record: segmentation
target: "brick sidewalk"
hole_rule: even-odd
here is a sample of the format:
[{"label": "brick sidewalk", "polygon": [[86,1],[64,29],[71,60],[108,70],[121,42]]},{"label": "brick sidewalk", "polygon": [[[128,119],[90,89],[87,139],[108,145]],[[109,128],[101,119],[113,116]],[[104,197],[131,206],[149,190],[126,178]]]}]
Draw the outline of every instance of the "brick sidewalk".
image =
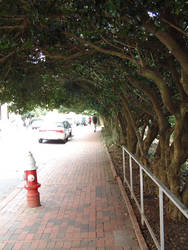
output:
[{"label": "brick sidewalk", "polygon": [[38,179],[41,184],[40,193],[41,207],[35,208],[28,208],[26,201],[26,191],[22,187],[14,193],[10,195],[8,202],[4,205],[0,204],[0,249],[75,249],[89,249],[108,250],[112,249],[123,250],[135,250],[140,249],[131,222],[129,215],[122,198],[118,184],[114,180],[112,173],[108,156],[100,138],[100,132],[87,134],[84,138],[73,139],[70,143],[71,154],[66,156],[64,160],[46,168],[38,174]]}]

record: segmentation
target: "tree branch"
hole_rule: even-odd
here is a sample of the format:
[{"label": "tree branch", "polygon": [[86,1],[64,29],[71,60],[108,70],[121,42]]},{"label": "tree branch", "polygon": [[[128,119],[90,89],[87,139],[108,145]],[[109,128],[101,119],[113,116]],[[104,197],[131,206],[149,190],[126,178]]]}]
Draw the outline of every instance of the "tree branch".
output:
[{"label": "tree branch", "polygon": [[165,18],[161,18],[162,21],[166,23],[170,26],[177,30],[179,32],[186,36],[188,36],[188,34],[182,30],[182,29],[171,23],[167,20]]},{"label": "tree branch", "polygon": [[0,26],[0,30],[10,30],[19,29],[23,30],[25,27],[24,25],[18,25],[14,26]]},{"label": "tree branch", "polygon": [[159,72],[155,71],[157,70],[153,71],[152,69],[147,68],[142,70],[144,71],[140,72],[140,75],[142,75],[149,79],[153,80],[154,82],[157,86],[159,90],[164,104],[171,113],[173,114],[177,111],[177,107],[174,104],[172,98],[172,94],[169,88],[166,83],[163,79]]},{"label": "tree branch", "polygon": [[130,83],[131,84],[135,87],[139,89],[145,93],[150,99],[152,103],[153,107],[154,110],[159,121],[160,126],[163,127],[165,123],[165,118],[160,106],[158,102],[157,96],[153,93],[151,89],[144,85],[139,81],[139,82],[135,79],[133,77],[129,77],[128,79]]},{"label": "tree branch", "polygon": [[0,63],[4,63],[6,60],[6,59],[10,57],[14,54],[15,54],[15,49],[14,51],[7,55],[1,58],[0,59]]},{"label": "tree branch", "polygon": [[168,49],[180,63],[184,71],[187,72],[188,68],[188,63],[187,54],[185,50],[179,45],[182,43],[178,43],[176,40],[176,38],[171,35],[168,31],[158,30],[155,32],[154,32],[156,29],[155,25],[151,22],[149,24],[148,22],[144,24],[144,26],[149,32],[154,33],[157,38],[161,41],[161,43],[165,45]]},{"label": "tree branch", "polygon": [[104,41],[111,46],[119,50],[123,50],[123,49],[117,46],[116,46],[106,39],[101,35],[102,40]]},{"label": "tree branch", "polygon": [[93,43],[90,42],[82,38],[80,38],[73,34],[67,33],[64,34],[72,38],[73,38],[81,43],[85,45],[87,45],[92,48],[99,52],[101,52],[101,53],[110,55],[119,57],[120,58],[129,60],[136,64],[138,64],[138,61],[122,53],[110,50],[104,49],[100,47],[99,47]]},{"label": "tree branch", "polygon": [[47,51],[41,48],[41,50],[45,56],[51,59],[58,60],[72,60],[76,58],[81,57],[85,55],[93,54],[94,53],[93,49],[91,52],[91,50],[87,52],[86,51],[84,52],[76,52],[76,53],[69,56],[57,55],[52,55]]}]

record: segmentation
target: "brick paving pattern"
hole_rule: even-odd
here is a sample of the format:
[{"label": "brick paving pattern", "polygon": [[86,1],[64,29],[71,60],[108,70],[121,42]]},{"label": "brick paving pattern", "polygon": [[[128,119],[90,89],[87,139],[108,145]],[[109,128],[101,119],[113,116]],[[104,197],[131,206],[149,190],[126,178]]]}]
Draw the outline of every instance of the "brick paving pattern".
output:
[{"label": "brick paving pattern", "polygon": [[100,136],[100,132],[87,134],[84,138],[76,138],[66,144],[66,146],[71,148],[71,153],[65,156],[63,160],[49,166],[42,171],[38,173],[38,179],[41,184],[40,193],[41,206],[36,208],[28,208],[26,201],[26,190],[22,188],[13,196],[5,206],[1,207],[0,214],[0,249],[27,249],[75,249],[122,250],[135,250],[140,249],[126,208],[122,199],[117,183],[113,178],[108,158]]}]

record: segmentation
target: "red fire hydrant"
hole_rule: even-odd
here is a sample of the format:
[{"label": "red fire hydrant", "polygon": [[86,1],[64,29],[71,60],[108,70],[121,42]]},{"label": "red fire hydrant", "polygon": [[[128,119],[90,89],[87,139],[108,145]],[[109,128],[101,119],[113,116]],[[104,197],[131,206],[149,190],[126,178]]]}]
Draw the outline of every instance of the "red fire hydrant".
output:
[{"label": "red fire hydrant", "polygon": [[25,171],[25,175],[26,185],[23,187],[28,191],[27,194],[27,203],[29,207],[34,208],[32,207],[37,207],[41,205],[40,202],[40,195],[38,191],[38,188],[42,185],[38,183],[37,178],[37,171],[36,162],[31,152],[28,153],[27,164],[27,168]]}]

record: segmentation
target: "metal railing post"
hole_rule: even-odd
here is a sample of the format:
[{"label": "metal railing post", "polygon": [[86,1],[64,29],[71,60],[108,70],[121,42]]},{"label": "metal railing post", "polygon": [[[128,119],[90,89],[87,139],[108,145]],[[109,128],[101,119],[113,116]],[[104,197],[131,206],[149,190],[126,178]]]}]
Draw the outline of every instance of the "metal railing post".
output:
[{"label": "metal railing post", "polygon": [[159,189],[159,202],[160,218],[160,240],[161,250],[164,250],[164,214],[163,199],[163,192],[160,186]]},{"label": "metal railing post", "polygon": [[141,167],[139,165],[140,169],[140,195],[141,209],[141,222],[143,226],[144,224],[144,196],[143,198],[144,194],[143,196],[144,189],[143,184],[144,186],[143,179],[143,172]]},{"label": "metal railing post", "polygon": [[129,157],[129,161],[130,175],[130,180],[131,194],[131,198],[133,198],[133,181],[132,168],[132,158],[130,154]]},{"label": "metal railing post", "polygon": [[123,154],[123,177],[124,179],[123,180],[125,184],[125,152],[123,147],[122,146]]}]

